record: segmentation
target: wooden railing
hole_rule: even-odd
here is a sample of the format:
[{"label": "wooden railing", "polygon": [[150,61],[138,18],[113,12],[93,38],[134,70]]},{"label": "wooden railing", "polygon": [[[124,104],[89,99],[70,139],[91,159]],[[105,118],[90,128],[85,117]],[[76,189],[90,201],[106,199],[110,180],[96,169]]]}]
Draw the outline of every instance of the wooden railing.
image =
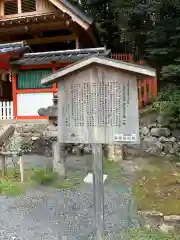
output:
[{"label": "wooden railing", "polygon": [[0,120],[8,120],[13,119],[13,102],[11,101],[0,101]]},{"label": "wooden railing", "polygon": [[[157,79],[151,78],[146,78],[144,79],[139,79],[138,82],[138,86],[139,104],[139,109],[140,109],[144,106],[152,102],[152,101],[157,94]],[[137,64],[143,65],[145,63],[142,61],[134,62],[131,54],[125,54],[113,53],[111,56],[111,58],[122,61],[131,62]]]},{"label": "wooden railing", "polygon": [[111,58],[122,61],[133,62],[132,57],[132,55],[130,54],[119,54],[115,53],[111,55]]}]

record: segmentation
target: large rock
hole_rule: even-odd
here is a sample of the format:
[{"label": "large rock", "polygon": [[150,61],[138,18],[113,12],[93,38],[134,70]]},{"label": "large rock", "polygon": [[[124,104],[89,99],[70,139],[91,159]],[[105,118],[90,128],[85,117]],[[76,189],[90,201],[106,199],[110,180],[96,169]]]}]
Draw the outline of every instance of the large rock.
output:
[{"label": "large rock", "polygon": [[177,142],[174,142],[173,145],[173,154],[178,155],[176,156],[180,155],[178,154],[180,151],[180,147]]},{"label": "large rock", "polygon": [[16,127],[16,132],[22,135],[28,135],[40,133],[42,134],[45,129],[47,128],[47,124],[18,124]]},{"label": "large rock", "polygon": [[170,225],[164,224],[164,223],[160,226],[160,230],[165,233],[167,234],[174,231],[175,227]]},{"label": "large rock", "polygon": [[131,145],[124,145],[124,149],[125,159],[133,159],[140,156],[144,156],[145,155],[146,157],[146,152],[145,154],[143,147],[142,149],[141,145],[133,145],[129,144]]},{"label": "large rock", "polygon": [[46,116],[57,117],[57,107],[55,106],[49,106],[46,108],[41,108],[38,110],[38,114],[41,116]]},{"label": "large rock", "polygon": [[172,223],[176,222],[174,223],[178,222],[179,224],[180,220],[180,215],[167,215],[169,216],[164,216],[164,221],[169,222],[174,222]]},{"label": "large rock", "polygon": [[141,128],[140,133],[142,137],[145,136],[149,136],[150,135],[150,131],[148,127],[145,126]]},{"label": "large rock", "polygon": [[176,138],[178,140],[180,140],[180,130],[179,129],[176,129],[172,130],[172,136]]},{"label": "large rock", "polygon": [[145,223],[149,225],[153,228],[158,228],[159,226],[159,225],[163,224],[163,213],[154,211],[148,211],[142,212],[144,211],[140,212],[139,211],[139,215],[143,218]]},{"label": "large rock", "polygon": [[142,144],[142,148],[147,152],[150,154],[154,155],[158,155],[161,154],[161,153],[163,149],[163,144],[160,142],[159,142],[157,138],[150,136],[152,137],[146,137],[143,142]]},{"label": "large rock", "polygon": [[167,142],[163,144],[164,147],[164,151],[163,149],[164,153],[168,154],[168,153],[172,154],[173,150],[173,144],[171,142]]},{"label": "large rock", "polygon": [[150,134],[151,132],[151,136],[158,137],[164,136],[165,137],[169,137],[171,133],[169,129],[167,128],[152,128]]},{"label": "large rock", "polygon": [[167,138],[163,136],[158,139],[161,143],[169,142],[169,138]]},{"label": "large rock", "polygon": [[165,127],[169,126],[170,118],[167,116],[159,116],[157,119],[157,121],[160,125]]}]

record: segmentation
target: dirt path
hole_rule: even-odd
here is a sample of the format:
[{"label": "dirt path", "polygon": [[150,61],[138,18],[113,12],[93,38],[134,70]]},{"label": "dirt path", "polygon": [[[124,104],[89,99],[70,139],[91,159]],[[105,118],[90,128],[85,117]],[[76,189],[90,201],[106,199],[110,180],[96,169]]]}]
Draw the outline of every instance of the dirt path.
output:
[{"label": "dirt path", "polygon": [[[8,239],[31,240],[60,240],[64,234],[69,239],[93,239],[93,235],[94,231],[93,226],[93,203],[92,186],[88,184],[83,183],[84,158],[71,157],[68,162],[69,169],[82,172],[82,182],[79,189],[73,190],[58,190],[47,188],[32,189],[22,196],[14,198],[0,197],[0,239],[3,240]],[[116,184],[108,183],[105,186],[105,231],[108,239],[115,239],[116,233],[121,233],[129,228],[138,226],[138,223],[134,208],[130,185],[127,180],[127,172],[126,169],[122,176],[121,180],[116,181]],[[39,166],[48,164],[51,159],[43,159],[42,157],[34,156],[27,156],[25,160],[27,166],[39,165]],[[118,239],[123,239],[123,235],[122,233]]]}]

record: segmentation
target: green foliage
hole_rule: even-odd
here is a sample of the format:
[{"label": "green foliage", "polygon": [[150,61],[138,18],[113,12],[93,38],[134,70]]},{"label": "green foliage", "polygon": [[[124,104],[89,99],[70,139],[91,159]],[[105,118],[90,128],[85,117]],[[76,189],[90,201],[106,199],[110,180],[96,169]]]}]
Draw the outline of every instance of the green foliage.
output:
[{"label": "green foliage", "polygon": [[180,30],[179,26],[180,22],[180,0],[151,1],[133,0],[80,0],[82,1],[75,0],[71,0],[72,3],[79,4],[81,8],[83,8],[85,12],[91,15],[96,24],[97,31],[102,45],[105,45],[114,52],[127,52],[134,53],[134,57],[147,60],[149,64],[157,69],[158,77],[159,75],[163,81],[178,83],[180,74],[180,65],[179,61],[180,51]]},{"label": "green foliage", "polygon": [[107,180],[106,179],[105,184],[109,185],[109,184],[114,187],[117,187],[119,190],[119,184],[122,179],[122,170],[121,166],[119,162],[110,161],[109,159],[105,159],[104,162],[104,173],[108,175]]},{"label": "green foliage", "polygon": [[180,238],[172,235],[170,234],[165,234],[161,232],[154,230],[149,230],[151,231],[144,229],[135,229],[137,230],[133,230],[128,233],[128,237],[124,239],[139,240],[180,240]]},{"label": "green foliage", "polygon": [[79,184],[79,181],[76,181],[72,179],[70,180],[60,179],[59,178],[57,182],[56,180],[53,184],[53,187],[57,189],[72,189],[76,188]]},{"label": "green foliage", "polygon": [[180,88],[174,85],[169,85],[167,86],[161,90],[154,102],[153,104],[153,108],[160,113],[160,116],[165,119],[168,124],[174,124],[172,123],[178,124],[180,121]]},{"label": "green foliage", "polygon": [[20,195],[24,193],[23,188],[19,187],[21,186],[17,184],[5,179],[1,179],[0,182],[0,194],[7,196],[16,196]]},{"label": "green foliage", "polygon": [[41,185],[47,185],[51,183],[56,180],[57,176],[55,173],[53,173],[51,169],[47,168],[45,169],[40,169],[34,170],[36,171],[32,174],[31,179],[37,183]]}]

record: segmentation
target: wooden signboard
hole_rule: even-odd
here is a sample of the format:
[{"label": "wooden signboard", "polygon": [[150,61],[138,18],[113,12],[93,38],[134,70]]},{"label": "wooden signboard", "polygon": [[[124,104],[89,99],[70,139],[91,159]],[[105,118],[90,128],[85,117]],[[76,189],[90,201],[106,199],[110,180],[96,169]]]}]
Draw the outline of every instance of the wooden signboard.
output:
[{"label": "wooden signboard", "polygon": [[58,139],[59,143],[91,143],[93,154],[93,178],[94,200],[96,235],[97,240],[103,239],[104,209],[103,165],[102,144],[126,143],[135,144],[139,143],[139,120],[137,83],[136,74],[142,74],[155,77],[155,70],[150,68],[144,68],[141,66],[104,58],[93,57],[67,67],[41,80],[43,84],[50,84],[54,82],[58,82]]}]

